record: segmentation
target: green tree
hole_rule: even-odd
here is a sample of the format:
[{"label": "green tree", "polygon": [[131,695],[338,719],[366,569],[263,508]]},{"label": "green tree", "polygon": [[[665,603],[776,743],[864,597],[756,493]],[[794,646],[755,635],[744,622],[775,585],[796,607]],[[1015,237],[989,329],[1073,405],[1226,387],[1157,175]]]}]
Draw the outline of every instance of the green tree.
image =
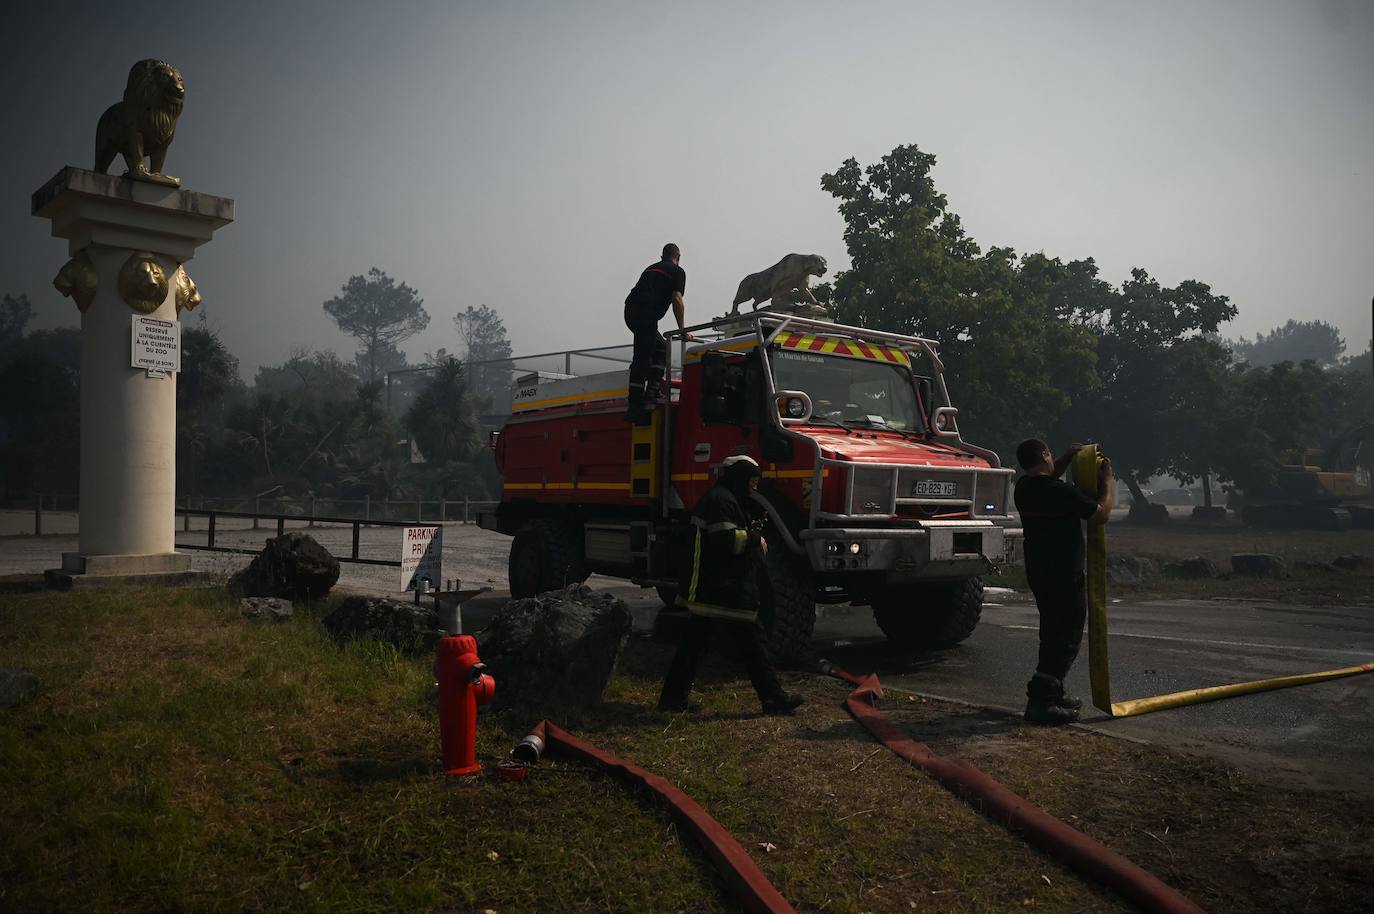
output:
[{"label": "green tree", "polygon": [[1067,319],[1075,312],[1097,308],[1107,289],[1091,260],[1067,263],[1038,253],[1019,258],[1010,248],[993,247],[985,253],[967,233],[930,176],[936,158],[910,145],[898,147],[876,164],[863,168],[852,158],[821,179],[821,187],[839,200],[851,268],[837,274],[832,284],[819,284],[816,294],[842,323],[929,337],[939,342],[952,396],[960,409],[960,427],[970,439],[1007,450],[1023,435],[1049,427],[1070,404],[1074,393],[1093,387],[1093,333]]},{"label": "green tree", "polygon": [[1168,349],[1161,363],[1162,384],[1167,386],[1167,404],[1161,423],[1172,443],[1163,458],[1164,469],[1185,484],[1201,481],[1205,507],[1213,507],[1212,479],[1214,475],[1222,482],[1233,481],[1236,474],[1247,474],[1242,455],[1235,454],[1236,444],[1251,438],[1251,411],[1239,396],[1237,389],[1239,370],[1232,366],[1230,349],[1215,339],[1203,336],[1193,336],[1180,341]]},{"label": "green tree", "polygon": [[331,350],[313,350],[307,346],[293,349],[287,361],[279,366],[260,366],[255,377],[254,387],[256,391],[291,395],[296,398],[315,402],[335,400],[346,401],[354,396],[359,383],[355,369]]},{"label": "green tree", "polygon": [[512,350],[503,321],[495,310],[483,304],[476,308],[470,307],[454,316],[454,323],[463,342],[463,354],[468,366],[468,380],[470,389],[479,409],[485,412],[503,412],[509,409],[511,389],[511,364],[478,364],[510,359]]},{"label": "green tree", "polygon": [[1237,360],[1256,366],[1266,366],[1285,361],[1297,363],[1310,360],[1322,367],[1334,366],[1339,362],[1346,346],[1338,328],[1321,320],[1303,321],[1289,319],[1283,326],[1275,328],[1266,334],[1257,334],[1252,342],[1243,337],[1229,344]]},{"label": "green tree", "polygon": [[451,358],[437,366],[430,383],[415,399],[406,417],[407,428],[427,461],[436,465],[468,460],[477,448],[479,432],[463,363]]},{"label": "green tree", "polygon": [[79,400],[76,374],[37,353],[21,352],[0,368],[0,390],[24,394],[0,397],[0,488],[13,493],[74,493],[79,475]]},{"label": "green tree", "polygon": [[430,321],[417,292],[404,283],[399,283],[374,266],[367,274],[351,276],[341,289],[341,294],[324,303],[323,307],[340,329],[360,340],[359,362],[364,382],[375,380],[385,371],[383,360],[403,341],[425,329]]},{"label": "green tree", "polygon": [[15,296],[6,293],[0,300],[0,351],[22,338],[28,323],[32,316],[32,307],[26,295],[22,294]]},{"label": "green tree", "polygon": [[1097,374],[1101,386],[1091,395],[1077,398],[1060,423],[1061,437],[1099,442],[1111,458],[1118,478],[1127,484],[1136,506],[1147,504],[1140,482],[1174,465],[1181,435],[1187,434],[1173,419],[1186,409],[1179,405],[1187,386],[1173,381],[1170,374],[1192,356],[1215,357],[1215,343],[1206,347],[1189,345],[1175,353],[1173,348],[1188,340],[1216,333],[1218,326],[1237,312],[1226,296],[1214,294],[1207,284],[1189,279],[1171,288],[1162,286],[1144,270],[1137,268],[1116,294],[1101,298],[1094,307],[1078,314],[1076,319],[1097,334]]},{"label": "green tree", "polygon": [[177,377],[177,435],[178,491],[200,493],[205,485],[216,480],[206,478],[203,468],[209,451],[221,438],[226,398],[231,391],[241,390],[243,386],[238,373],[238,359],[229,352],[215,332],[202,321],[201,325],[184,327],[181,334],[182,368]]}]

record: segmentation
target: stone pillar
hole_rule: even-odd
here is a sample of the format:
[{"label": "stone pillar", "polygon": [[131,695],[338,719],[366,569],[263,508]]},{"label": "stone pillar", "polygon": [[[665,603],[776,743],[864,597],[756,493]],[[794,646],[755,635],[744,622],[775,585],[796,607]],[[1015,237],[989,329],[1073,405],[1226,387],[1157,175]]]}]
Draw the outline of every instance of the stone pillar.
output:
[{"label": "stone pillar", "polygon": [[75,299],[81,312],[80,441],[80,527],[78,552],[63,554],[62,569],[48,572],[50,582],[60,586],[188,580],[190,557],[175,554],[176,412],[176,376],[130,366],[134,315],[174,322],[200,299],[182,266],[214,232],[233,220],[233,201],[160,184],[66,167],[32,196],[32,214],[51,220],[53,236],[68,240],[71,258],[54,281],[59,290]]}]

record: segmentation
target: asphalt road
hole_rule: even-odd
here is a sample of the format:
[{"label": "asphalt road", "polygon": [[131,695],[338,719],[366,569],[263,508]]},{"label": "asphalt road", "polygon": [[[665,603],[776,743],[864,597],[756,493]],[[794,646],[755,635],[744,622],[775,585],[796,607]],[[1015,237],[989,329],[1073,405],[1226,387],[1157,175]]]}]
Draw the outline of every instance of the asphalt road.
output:
[{"label": "asphalt road", "polygon": [[[1251,601],[1171,600],[1111,604],[1109,620],[1113,697],[1118,701],[1191,689],[1344,667],[1374,660],[1374,607],[1310,607]],[[1106,732],[1210,753],[1283,780],[1370,791],[1369,771],[1374,754],[1374,674],[1237,697],[1116,720],[1091,706],[1086,646],[1069,678],[1070,690],[1086,699],[1082,722]],[[1035,662],[1038,621],[1033,603],[989,602],[974,636],[955,649],[905,656],[886,645],[870,618],[856,613],[824,619],[818,627],[817,650],[854,672],[876,671],[886,685],[980,704],[1020,709],[1024,703],[1024,687]]]},{"label": "asphalt road", "polygon": [[[1113,694],[1117,701],[1207,686],[1331,669],[1374,660],[1374,607],[1331,605],[1313,607],[1254,601],[1170,600],[1112,603],[1110,613]],[[1374,760],[1374,673],[1334,681],[1263,693],[1117,720],[1085,706],[1083,723],[1111,733],[1214,754],[1277,779],[1374,791],[1368,772]],[[886,686],[1017,711],[1024,703],[1024,685],[1035,663],[1037,618],[1034,606],[1015,594],[989,594],[981,625],[965,643],[950,650],[910,655],[895,651],[884,640],[867,610],[826,608],[816,626],[815,651],[855,672],[877,672]],[[464,607],[470,629],[502,605],[509,539],[473,527],[449,524],[444,531],[444,576],[461,578],[464,587],[489,586],[494,591]],[[0,575],[36,572],[59,565],[61,552],[76,550],[76,536],[0,536]],[[392,594],[398,587],[396,568],[344,564],[340,585],[355,590]],[[660,605],[653,592],[595,576],[589,583],[627,598],[640,629],[651,630]],[[363,530],[362,555],[394,559],[400,552],[400,530]],[[225,575],[250,561],[248,556],[192,553],[196,566]],[[348,554],[352,530],[340,527],[310,531],[333,553]],[[220,531],[221,544],[255,547],[275,531]],[[1089,691],[1086,648],[1070,677],[1069,688],[1087,699]],[[179,542],[205,541],[194,532],[177,534]]]}]

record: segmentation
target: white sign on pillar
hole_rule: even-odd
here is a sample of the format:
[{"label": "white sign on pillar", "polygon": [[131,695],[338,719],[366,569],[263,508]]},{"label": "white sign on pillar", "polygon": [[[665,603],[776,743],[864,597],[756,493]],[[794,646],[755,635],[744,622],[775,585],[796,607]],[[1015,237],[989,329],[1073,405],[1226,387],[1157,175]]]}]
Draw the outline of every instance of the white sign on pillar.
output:
[{"label": "white sign on pillar", "polygon": [[166,372],[180,372],[180,324],[176,321],[169,321],[133,314],[131,338],[131,367],[145,369],[153,376],[166,376]]},{"label": "white sign on pillar", "polygon": [[415,589],[417,580],[427,578],[432,586],[437,587],[441,583],[442,543],[442,526],[408,526],[403,528],[400,583],[402,592]]}]

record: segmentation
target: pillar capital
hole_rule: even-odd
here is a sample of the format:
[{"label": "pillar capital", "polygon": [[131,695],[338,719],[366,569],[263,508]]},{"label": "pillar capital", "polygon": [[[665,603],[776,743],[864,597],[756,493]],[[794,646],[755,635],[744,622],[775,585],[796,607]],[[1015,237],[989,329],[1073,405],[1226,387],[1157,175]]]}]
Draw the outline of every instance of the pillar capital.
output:
[{"label": "pillar capital", "polygon": [[32,195],[31,214],[51,221],[53,236],[67,239],[71,256],[93,244],[159,254],[181,263],[191,259],[197,246],[208,242],[216,230],[234,221],[234,202],[230,199],[140,180],[99,173],[67,165]]}]

